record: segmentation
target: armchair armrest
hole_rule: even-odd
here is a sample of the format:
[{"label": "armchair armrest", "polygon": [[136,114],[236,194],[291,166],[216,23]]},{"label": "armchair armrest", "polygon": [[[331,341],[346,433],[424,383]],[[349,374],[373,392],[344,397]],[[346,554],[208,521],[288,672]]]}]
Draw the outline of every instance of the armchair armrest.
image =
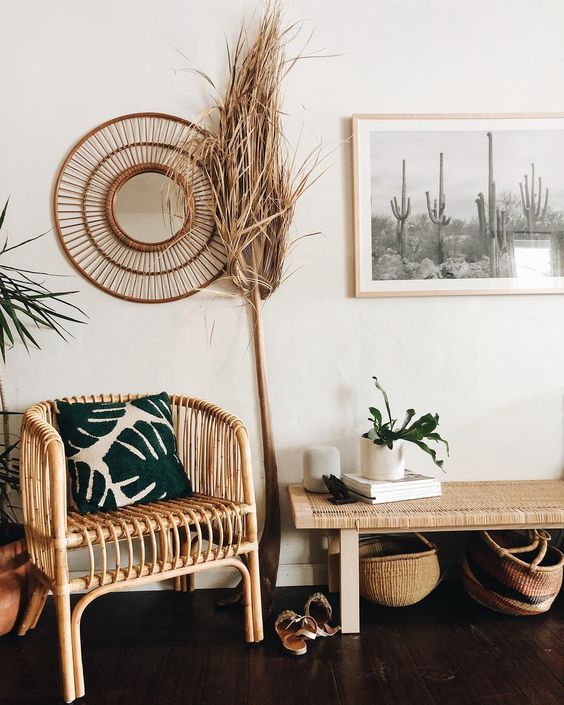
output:
[{"label": "armchair armrest", "polygon": [[174,395],[171,399],[179,453],[188,472],[195,492],[209,495],[237,502],[243,502],[255,509],[255,501],[248,434],[244,423],[234,415],[209,402],[199,399]]},{"label": "armchair armrest", "polygon": [[23,418],[21,438],[20,467],[20,479],[26,537],[29,552],[32,564],[49,580],[62,584],[67,582],[68,576],[65,547],[67,523],[66,512],[66,467],[63,443],[57,431],[50,422],[50,409],[47,403],[37,404],[26,411]]}]

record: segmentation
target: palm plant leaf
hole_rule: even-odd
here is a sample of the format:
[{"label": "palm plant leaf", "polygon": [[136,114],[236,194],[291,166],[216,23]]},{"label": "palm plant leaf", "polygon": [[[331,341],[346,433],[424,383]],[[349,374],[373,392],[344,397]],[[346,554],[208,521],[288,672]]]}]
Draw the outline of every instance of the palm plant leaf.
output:
[{"label": "palm plant leaf", "polygon": [[315,150],[296,168],[295,154],[290,155],[282,128],[282,81],[299,56],[287,61],[285,55],[286,44],[297,35],[298,24],[284,28],[280,2],[266,2],[255,39],[251,40],[242,28],[234,47],[227,52],[229,76],[224,95],[217,97],[212,114],[215,121],[209,130],[179,149],[177,170],[191,172],[194,161],[201,165],[211,184],[215,225],[227,256],[226,273],[233,286],[248,303],[252,320],[257,382],[264,456],[266,517],[260,545],[261,582],[264,611],[267,615],[271,608],[279,561],[280,529],[278,480],[265,366],[261,302],[273,294],[284,279],[286,258],[289,248],[289,233],[297,201],[316,176],[321,159],[321,149]]},{"label": "palm plant leaf", "polygon": [[[298,167],[295,162],[296,156],[287,149],[281,124],[282,106],[281,83],[290,67],[284,55],[285,46],[296,30],[296,25],[284,28],[280,4],[276,2],[267,5],[259,26],[256,39],[251,42],[242,28],[233,50],[228,51],[229,79],[225,95],[217,98],[214,110],[217,124],[210,131],[192,140],[178,152],[183,169],[190,170],[192,158],[202,164],[212,186],[215,224],[227,254],[227,274],[238,291],[250,302],[257,287],[262,300],[273,294],[283,279],[286,257],[289,247],[289,233],[296,202],[316,177],[321,159],[321,149],[314,149]],[[291,66],[298,59],[299,55],[291,60]]]},{"label": "palm plant leaf", "polygon": [[[54,331],[65,340],[69,334],[64,325],[68,322],[79,323],[85,322],[83,313],[78,307],[67,301],[66,297],[77,292],[72,291],[50,291],[40,282],[32,277],[46,276],[45,272],[39,272],[1,263],[0,268],[0,355],[5,362],[7,346],[13,346],[18,339],[28,351],[30,347],[41,348],[35,336],[35,330],[46,329]],[[19,441],[10,441],[9,425],[1,376],[0,377],[0,402],[3,424],[0,457],[0,524],[7,521],[16,521],[16,512],[10,501],[9,488],[19,489],[19,462],[14,456]],[[7,237],[0,249],[0,256],[24,246],[38,239],[40,235],[10,246]],[[7,200],[0,215],[0,231],[3,226],[9,201]]]},{"label": "palm plant leaf", "polygon": [[0,215],[0,230],[2,228],[7,210],[9,199],[7,199],[5,204]]},{"label": "palm plant leaf", "polygon": [[[7,343],[13,345],[18,338],[28,351],[30,347],[41,348],[33,332],[33,328],[53,330],[64,339],[69,335],[64,323],[84,323],[83,312],[76,306],[65,299],[76,291],[50,291],[40,282],[34,280],[32,276],[45,276],[46,273],[0,264],[0,354],[5,361]],[[40,234],[9,247],[7,237],[0,251],[0,255],[17,249],[44,236]],[[8,202],[7,200],[0,216],[0,230],[4,222]],[[79,314],[79,316],[64,312],[55,306],[66,307]]]}]

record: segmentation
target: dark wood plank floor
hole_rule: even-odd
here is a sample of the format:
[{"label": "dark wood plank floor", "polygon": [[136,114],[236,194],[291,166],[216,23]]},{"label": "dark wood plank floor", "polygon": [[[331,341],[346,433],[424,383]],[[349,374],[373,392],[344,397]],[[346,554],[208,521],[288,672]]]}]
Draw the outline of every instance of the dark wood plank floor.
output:
[{"label": "dark wood plank floor", "polygon": [[[339,636],[310,643],[307,655],[299,659],[283,653],[270,623],[264,644],[249,648],[244,644],[241,610],[215,610],[216,591],[200,591],[190,595],[164,591],[108,595],[89,606],[82,623],[87,695],[83,702],[93,705],[554,705],[564,705],[564,599],[557,602],[549,614],[530,618],[512,618],[492,613],[468,600],[459,583],[445,583],[419,605],[401,609],[387,609],[362,603],[362,634]],[[59,702],[54,610],[50,602],[36,630],[22,639],[12,634],[0,639],[0,703],[7,705],[51,705]],[[284,588],[278,590],[278,608],[301,609],[312,588]]]}]

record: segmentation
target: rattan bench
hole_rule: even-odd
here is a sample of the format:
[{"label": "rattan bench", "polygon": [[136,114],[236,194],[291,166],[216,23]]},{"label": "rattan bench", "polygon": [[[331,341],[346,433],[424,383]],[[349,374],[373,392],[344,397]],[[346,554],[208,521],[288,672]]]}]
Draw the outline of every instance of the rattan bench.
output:
[{"label": "rattan bench", "polygon": [[330,553],[340,552],[340,596],[342,629],[344,633],[360,632],[359,597],[358,538],[361,533],[435,532],[440,531],[464,531],[485,529],[536,528],[564,528],[564,480],[550,481],[452,482],[443,483],[443,493],[441,497],[373,505],[359,503],[336,506],[328,501],[328,495],[307,493],[301,485],[289,485],[290,504],[295,528],[330,530],[332,535],[329,548]]}]

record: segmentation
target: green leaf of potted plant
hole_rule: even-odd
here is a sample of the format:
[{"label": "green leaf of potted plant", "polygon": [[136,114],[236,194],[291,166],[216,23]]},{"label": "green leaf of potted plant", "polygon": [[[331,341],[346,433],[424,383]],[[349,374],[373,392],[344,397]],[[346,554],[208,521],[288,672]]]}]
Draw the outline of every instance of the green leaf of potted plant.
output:
[{"label": "green leaf of potted plant", "polygon": [[448,456],[449,452],[448,442],[442,438],[436,430],[439,423],[439,414],[426,413],[412,421],[416,414],[414,409],[407,409],[403,422],[399,426],[397,419],[392,418],[388,395],[380,385],[377,378],[373,377],[376,388],[382,393],[388,421],[384,421],[383,413],[377,407],[369,407],[371,427],[361,438],[361,474],[368,479],[381,480],[397,480],[404,476],[405,470],[405,442],[413,443],[430,455],[437,466],[443,470],[444,460],[439,460],[435,450],[428,445],[427,441],[444,444]]}]

